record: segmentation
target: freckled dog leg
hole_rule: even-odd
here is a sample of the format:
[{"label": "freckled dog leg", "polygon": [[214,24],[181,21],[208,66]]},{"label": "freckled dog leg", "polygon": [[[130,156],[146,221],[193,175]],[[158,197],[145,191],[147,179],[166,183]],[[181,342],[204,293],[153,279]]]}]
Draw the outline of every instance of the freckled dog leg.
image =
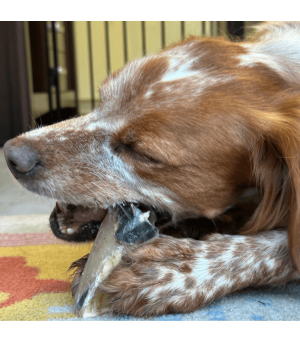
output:
[{"label": "freckled dog leg", "polygon": [[128,253],[125,257],[123,263],[116,268],[103,287],[104,291],[110,293],[111,298],[111,308],[114,312],[142,316],[149,316],[170,313],[194,311],[220,297],[232,292],[249,286],[268,285],[280,285],[300,277],[294,266],[289,254],[287,233],[283,231],[270,231],[253,236],[234,236],[213,234],[206,241],[197,241],[189,239],[177,239],[167,236],[162,236],[152,243],[144,245]]}]

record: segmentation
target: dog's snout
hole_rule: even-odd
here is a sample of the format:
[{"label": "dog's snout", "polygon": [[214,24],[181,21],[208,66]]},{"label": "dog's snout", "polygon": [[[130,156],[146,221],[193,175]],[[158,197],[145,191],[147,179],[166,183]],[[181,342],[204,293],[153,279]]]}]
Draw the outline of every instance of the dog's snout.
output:
[{"label": "dog's snout", "polygon": [[35,170],[37,166],[41,164],[40,159],[37,153],[27,146],[26,145],[18,146],[15,143],[13,139],[6,142],[3,148],[5,157],[9,168],[13,174],[17,178],[26,175],[32,174]]}]

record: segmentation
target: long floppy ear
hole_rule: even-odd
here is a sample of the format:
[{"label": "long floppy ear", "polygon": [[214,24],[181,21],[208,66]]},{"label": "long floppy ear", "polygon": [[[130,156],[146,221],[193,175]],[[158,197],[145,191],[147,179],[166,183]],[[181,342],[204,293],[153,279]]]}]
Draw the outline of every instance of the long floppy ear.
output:
[{"label": "long floppy ear", "polygon": [[253,215],[245,227],[245,233],[250,234],[265,230],[270,230],[276,228],[288,227],[290,253],[299,273],[300,271],[300,98],[294,96],[282,102],[283,104],[277,113],[268,113],[262,112],[257,119],[256,136],[259,137],[252,146],[252,156],[254,178],[257,184],[262,190],[263,195],[260,203]]},{"label": "long floppy ear", "polygon": [[256,26],[256,33],[247,40],[251,43],[247,43],[243,45],[247,52],[247,53],[241,57],[242,65],[250,67],[259,63],[265,64],[272,69],[288,82],[295,85],[295,84],[300,85],[300,22],[267,22]]},{"label": "long floppy ear", "polygon": [[265,111],[254,113],[255,121],[254,126],[256,141],[252,143],[251,147],[254,175],[256,182],[262,189],[263,198],[251,219],[245,226],[245,233],[252,233],[264,230],[288,226],[290,252],[298,271],[300,272],[300,22],[272,22],[259,25],[256,34],[246,46],[247,53],[240,58],[243,66],[251,67],[261,64],[268,68],[271,73],[282,79],[281,88],[269,101],[272,108]]}]

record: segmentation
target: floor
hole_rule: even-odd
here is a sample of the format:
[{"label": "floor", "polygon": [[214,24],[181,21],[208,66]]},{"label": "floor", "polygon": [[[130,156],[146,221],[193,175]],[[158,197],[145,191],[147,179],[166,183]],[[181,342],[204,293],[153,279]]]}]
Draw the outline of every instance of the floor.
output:
[{"label": "floor", "polygon": [[3,149],[0,149],[0,216],[26,215],[33,214],[50,214],[53,209],[55,204],[55,200],[50,199],[39,196],[30,192],[20,185],[15,179],[10,172],[6,164]]}]

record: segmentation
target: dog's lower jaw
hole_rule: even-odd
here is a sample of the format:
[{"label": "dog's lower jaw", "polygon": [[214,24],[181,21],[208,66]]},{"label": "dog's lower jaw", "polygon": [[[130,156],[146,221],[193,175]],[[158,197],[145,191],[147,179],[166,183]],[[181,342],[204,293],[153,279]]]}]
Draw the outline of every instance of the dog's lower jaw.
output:
[{"label": "dog's lower jaw", "polygon": [[52,231],[57,238],[68,241],[76,242],[80,242],[87,241],[95,239],[96,236],[101,225],[101,223],[106,213],[106,210],[100,209],[96,210],[83,208],[82,206],[69,205],[65,205],[62,203],[57,202],[55,207],[50,216],[50,226]]}]

